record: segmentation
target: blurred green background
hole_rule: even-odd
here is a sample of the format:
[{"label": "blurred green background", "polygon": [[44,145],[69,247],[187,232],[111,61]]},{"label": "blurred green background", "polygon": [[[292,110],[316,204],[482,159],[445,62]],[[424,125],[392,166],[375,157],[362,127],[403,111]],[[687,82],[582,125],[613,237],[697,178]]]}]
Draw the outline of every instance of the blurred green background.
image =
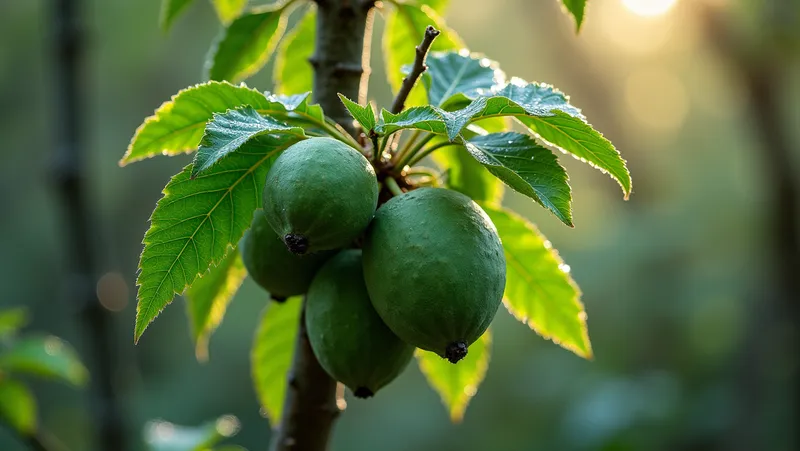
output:
[{"label": "blurred green background", "polygon": [[[505,202],[537,223],[565,259],[583,292],[596,359],[587,362],[541,338],[501,310],[495,320],[493,354],[487,377],[468,409],[463,424],[454,425],[414,364],[374,400],[350,400],[334,431],[333,450],[401,450],[791,450],[797,445],[792,418],[796,402],[798,292],[791,289],[798,267],[786,267],[796,249],[786,239],[797,235],[797,174],[788,168],[800,154],[800,7],[796,1],[720,0],[592,0],[580,35],[555,0],[453,0],[446,18],[474,51],[486,53],[510,75],[554,84],[571,95],[573,103],[623,152],[634,179],[634,193],[626,203],[613,180],[575,160],[563,156],[574,190],[575,229],[568,228],[526,198],[508,192]],[[260,414],[250,378],[249,350],[258,317],[268,299],[250,280],[245,282],[210,344],[210,363],[196,363],[182,299],[167,308],[135,347],[133,341],[136,266],[148,217],[169,177],[190,161],[190,156],[155,158],[121,169],[117,164],[137,126],[160,104],[183,87],[202,81],[202,61],[220,27],[209,4],[198,1],[167,36],[158,29],[159,1],[87,0],[83,4],[88,37],[83,79],[89,95],[84,106],[87,138],[85,173],[92,205],[92,229],[102,270],[97,283],[101,301],[113,314],[116,367],[113,383],[121,400],[132,449],[144,449],[142,431],[147,420],[159,417],[180,424],[199,424],[227,413],[240,417],[243,431],[231,441],[252,450],[267,449],[269,424]],[[29,328],[61,335],[82,351],[88,347],[68,299],[71,287],[63,209],[52,176],[55,135],[51,1],[1,0],[0,7],[0,131],[3,161],[0,165],[0,306],[29,305],[35,320]],[[91,450],[94,428],[84,393],[61,385],[34,383],[43,424],[73,450]],[[383,106],[391,101],[376,40],[370,96]],[[764,99],[751,80],[752,73],[765,77],[777,100],[769,121],[758,121]],[[7,429],[0,428],[0,451],[26,450]],[[271,88],[271,66],[247,82],[262,91]],[[782,150],[765,141],[765,122],[784,134]],[[377,18],[376,39],[384,24]]]}]

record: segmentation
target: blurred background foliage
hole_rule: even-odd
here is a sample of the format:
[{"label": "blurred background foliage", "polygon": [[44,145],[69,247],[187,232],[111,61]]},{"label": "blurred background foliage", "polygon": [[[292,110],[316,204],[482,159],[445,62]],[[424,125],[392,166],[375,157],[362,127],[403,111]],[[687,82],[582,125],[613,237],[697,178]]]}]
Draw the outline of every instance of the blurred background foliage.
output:
[{"label": "blurred background foliage", "polygon": [[[374,400],[352,400],[338,422],[332,448],[338,450],[726,450],[791,450],[798,444],[793,437],[797,344],[797,293],[782,273],[797,273],[780,255],[790,244],[775,241],[776,222],[797,225],[797,204],[787,210],[776,201],[775,164],[755,116],[760,113],[745,68],[764,68],[778,99],[775,126],[787,136],[789,153],[777,166],[796,165],[800,140],[800,9],[795,1],[729,0],[591,0],[580,36],[554,0],[454,0],[446,18],[474,51],[486,53],[510,75],[557,85],[624,154],[634,178],[634,195],[625,203],[612,180],[578,162],[564,157],[574,189],[576,229],[569,229],[528,200],[509,192],[504,202],[535,221],[559,250],[583,290],[596,360],[587,362],[542,339],[501,311],[495,322],[492,360],[485,381],[459,425],[454,425],[414,364]],[[122,170],[116,165],[140,121],[179,89],[201,81],[203,57],[220,27],[210,6],[198,1],[167,36],[158,29],[159,1],[87,0],[84,6],[88,36],[84,81],[90,92],[84,107],[88,145],[85,172],[93,208],[92,225],[103,270],[96,282],[98,299],[113,315],[116,366],[113,383],[121,399],[132,449],[145,449],[144,424],[154,417],[181,424],[201,424],[230,412],[240,418],[242,429],[233,442],[252,450],[265,449],[270,434],[250,381],[249,351],[259,314],[269,299],[247,280],[210,343],[210,362],[201,365],[195,359],[183,302],[176,299],[134,348],[135,273],[147,220],[169,177],[190,161],[190,157],[154,158]],[[3,162],[0,171],[0,250],[0,308],[27,304],[35,320],[28,330],[53,332],[85,350],[73,307],[64,301],[76,282],[69,277],[62,208],[51,176],[54,135],[51,1],[3,0],[0,4],[0,118]],[[40,422],[73,450],[91,449],[94,426],[83,394],[67,387],[30,381],[38,397]],[[374,43],[370,97],[383,106],[390,104],[379,43]],[[6,429],[0,428],[0,450],[27,449]],[[247,82],[262,91],[271,88],[270,66]]]}]

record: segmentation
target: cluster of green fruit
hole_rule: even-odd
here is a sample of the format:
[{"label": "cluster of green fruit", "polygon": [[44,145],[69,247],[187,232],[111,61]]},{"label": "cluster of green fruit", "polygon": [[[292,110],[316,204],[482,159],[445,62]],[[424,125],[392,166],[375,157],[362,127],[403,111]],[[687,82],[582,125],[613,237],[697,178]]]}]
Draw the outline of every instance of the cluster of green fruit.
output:
[{"label": "cluster of green fruit", "polygon": [[400,374],[410,361],[415,347],[434,352],[455,364],[467,354],[468,347],[485,332],[496,313],[502,298],[505,282],[505,260],[501,242],[489,217],[477,204],[463,194],[440,188],[418,188],[392,198],[378,209],[379,185],[373,166],[358,150],[331,138],[309,138],[288,148],[277,158],[267,176],[263,197],[264,209],[256,212],[252,225],[239,245],[248,273],[278,301],[294,295],[306,294],[305,322],[311,345],[320,364],[332,377],[350,387],[358,397],[369,397]]}]

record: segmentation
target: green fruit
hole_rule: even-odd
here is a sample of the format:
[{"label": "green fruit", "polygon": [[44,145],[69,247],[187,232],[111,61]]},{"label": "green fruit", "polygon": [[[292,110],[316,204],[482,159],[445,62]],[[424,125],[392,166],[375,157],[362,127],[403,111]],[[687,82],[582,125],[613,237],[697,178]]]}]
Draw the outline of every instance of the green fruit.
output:
[{"label": "green fruit", "polygon": [[344,250],[328,261],[318,272],[309,289],[306,302],[306,326],[312,349],[322,367],[335,379],[349,387],[357,397],[369,397],[398,376],[407,365],[413,354],[414,348],[400,340],[383,322],[372,306],[363,279],[361,250]]},{"label": "green fruit", "polygon": [[272,295],[276,301],[281,301],[289,297],[305,293],[318,269],[335,253],[331,252],[322,252],[310,255],[300,256],[290,253],[280,239],[267,222],[261,209],[255,211],[251,226],[240,241],[239,248],[245,266],[248,272],[255,281]]},{"label": "green fruit", "polygon": [[434,352],[454,363],[466,355],[468,346],[480,337],[489,326],[501,302],[504,290],[506,264],[502,246],[495,227],[484,211],[468,197],[458,192],[437,188],[421,188],[391,199],[378,210],[366,235],[363,251],[364,276],[370,297],[377,312],[394,333],[411,345]]},{"label": "green fruit", "polygon": [[329,138],[311,138],[299,142],[286,149],[276,160],[267,176],[263,197],[265,214],[270,225],[282,239],[291,252],[298,254],[346,247],[364,231],[374,215],[378,198],[378,186],[374,169],[366,158],[355,149],[339,141]]}]

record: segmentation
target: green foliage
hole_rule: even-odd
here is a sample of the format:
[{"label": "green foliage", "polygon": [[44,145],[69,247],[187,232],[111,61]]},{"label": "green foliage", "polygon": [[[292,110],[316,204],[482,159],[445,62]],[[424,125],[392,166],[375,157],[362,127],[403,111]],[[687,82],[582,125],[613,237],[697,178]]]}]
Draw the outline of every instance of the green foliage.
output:
[{"label": "green foliage", "polygon": [[273,75],[274,91],[280,94],[295,94],[312,91],[313,70],[309,60],[313,54],[316,31],[316,4],[311,4],[297,25],[284,38],[277,50]]},{"label": "green foliage", "polygon": [[213,120],[207,124],[205,132],[194,161],[192,176],[193,177],[205,172],[224,157],[237,150],[246,142],[258,136],[284,134],[305,137],[304,129],[300,127],[293,127],[271,118],[262,116],[252,107],[248,105],[222,113],[215,114]]},{"label": "green foliage", "polygon": [[280,304],[276,303],[270,303],[263,313],[252,347],[251,360],[252,377],[260,403],[273,426],[280,424],[283,408],[283,403],[287,385],[287,374],[291,366],[295,345],[295,341],[300,322],[303,300],[300,296],[291,298]]},{"label": "green foliage", "polygon": [[212,46],[207,63],[208,78],[212,80],[236,82],[245,79],[258,71],[265,65],[284,33],[287,20],[287,6],[292,2],[269,5],[249,12],[235,19],[223,32]]},{"label": "green foliage", "polygon": [[238,447],[227,445],[215,447],[220,442],[237,434],[240,428],[239,420],[231,415],[226,415],[215,420],[199,426],[182,426],[160,420],[151,422],[146,425],[144,436],[147,447],[151,451],[223,451],[244,450]]},{"label": "green foliage", "polygon": [[78,355],[71,346],[56,336],[34,336],[24,338],[14,342],[12,347],[0,352],[0,372],[6,372],[14,374],[28,374],[44,378],[59,380],[77,386],[82,386],[88,381],[89,375],[87,370],[80,361]]},{"label": "green foliage", "polygon": [[17,332],[29,322],[28,311],[26,308],[22,307],[0,310],[0,340],[16,335]]},{"label": "green foliage", "polygon": [[567,225],[572,226],[571,191],[566,172],[549,149],[540,146],[529,136],[513,132],[505,132],[473,137],[466,144],[466,148],[470,154],[493,174],[515,190],[531,198],[552,212]]},{"label": "green foliage", "polygon": [[239,16],[247,5],[248,0],[211,0],[220,21],[225,24],[229,23]]},{"label": "green foliage", "polygon": [[9,378],[4,378],[0,373],[0,419],[9,425],[22,435],[31,435],[35,432],[37,425],[37,410],[36,401],[32,393],[24,384]]},{"label": "green foliage", "polygon": [[210,336],[222,321],[228,305],[234,296],[247,274],[238,251],[234,249],[227,254],[218,265],[212,267],[189,288],[185,294],[187,309],[192,337],[195,344],[195,351],[197,359],[205,362],[208,358],[208,343]]},{"label": "green foliage", "polygon": [[[211,0],[225,28],[212,47],[207,63],[209,82],[178,92],[139,127],[120,165],[159,155],[197,151],[193,162],[170,180],[151,218],[141,254],[135,340],[176,294],[184,293],[198,357],[206,357],[208,337],[219,324],[246,272],[236,244],[250,225],[255,208],[272,203],[270,227],[281,236],[296,232],[284,223],[293,201],[304,226],[323,236],[330,233],[330,217],[346,222],[356,216],[332,205],[364,196],[345,195],[349,184],[330,183],[330,174],[342,174],[345,164],[327,148],[344,147],[358,158],[354,168],[370,170],[370,182],[380,180],[383,197],[402,195],[403,188],[444,185],[482,204],[501,237],[502,249],[484,212],[469,220],[490,232],[494,241],[469,244],[480,233],[467,233],[464,226],[446,236],[464,234],[435,252],[434,268],[419,249],[434,249],[446,239],[429,241],[428,227],[438,232],[465,221],[463,208],[433,208],[398,219],[390,236],[373,240],[380,218],[373,220],[374,204],[364,225],[329,246],[337,248],[363,238],[366,262],[369,252],[398,251],[376,265],[364,264],[371,301],[385,323],[409,343],[428,333],[415,344],[452,356],[450,346],[474,341],[466,358],[454,366],[431,352],[417,351],[418,361],[431,386],[439,393],[453,420],[459,422],[488,369],[491,338],[487,328],[501,299],[500,275],[505,275],[504,300],[507,310],[538,333],[581,356],[592,357],[580,292],[557,253],[532,224],[500,207],[504,183],[543,206],[567,225],[572,227],[572,195],[566,172],[550,149],[559,149],[607,173],[619,183],[626,198],[632,190],[629,170],[614,146],[591,126],[566,95],[549,85],[507,78],[494,61],[466,50],[463,41],[441,18],[449,0],[388,0],[385,5],[384,58],[391,89],[399,90],[428,24],[440,30],[426,61],[428,68],[404,104],[410,107],[397,114],[360,104],[340,95],[341,101],[366,134],[357,140],[310,102],[313,72],[308,60],[314,52],[316,5],[306,3],[296,26],[283,38],[289,14],[302,2],[287,0],[245,11],[247,0]],[[252,375],[261,405],[273,424],[279,424],[303,303],[299,295],[282,304],[270,303],[262,317],[252,348]],[[312,148],[317,166],[303,183],[294,183],[283,174],[267,173],[283,150],[302,141],[302,147],[323,137],[333,138],[327,147]],[[428,287],[408,303],[417,314],[433,299],[444,299],[456,292],[463,308],[475,296],[474,310],[441,308],[426,311],[419,324],[403,324],[409,314],[397,315],[400,298],[427,276]],[[214,425],[177,432],[178,440],[151,444],[153,449],[179,451],[211,448],[221,436]],[[262,68],[277,48],[274,95],[223,82],[244,80]],[[163,0],[161,25],[166,30],[191,1]],[[487,274],[479,267],[449,273],[446,269],[494,258],[491,278],[459,280],[465,274]],[[585,13],[586,0],[560,0],[580,29]],[[408,223],[421,224],[420,246],[404,248]],[[0,314],[0,335],[13,335],[21,320]],[[443,170],[443,175],[414,166],[429,154]],[[372,165],[361,155],[369,155],[369,145],[359,141],[371,141],[381,149]],[[313,158],[305,155],[291,172],[306,172]],[[445,324],[449,319],[472,314],[469,325]],[[512,120],[525,127],[529,135],[510,131]],[[445,285],[440,279],[458,282],[446,292],[435,292]],[[314,201],[300,200],[298,185]],[[370,272],[388,271],[370,282]],[[326,324],[324,311],[314,324]],[[369,235],[360,234],[372,219]],[[0,355],[0,369],[10,360]],[[491,297],[496,304],[478,305]],[[403,130],[414,131],[401,139]]]},{"label": "green foliage", "polygon": [[147,118],[137,130],[120,164],[123,165],[161,154],[170,155],[195,151],[203,138],[206,123],[212,119],[214,113],[223,113],[229,109],[248,105],[261,111],[272,112],[271,103],[258,91],[243,86],[235,86],[228,83],[210,82],[190,87],[180,91],[157,109],[154,115]]},{"label": "green foliage", "polygon": [[486,208],[486,211],[494,223],[502,240],[508,268],[504,300],[505,307],[519,320],[527,324],[541,336],[547,338],[582,357],[591,358],[592,352],[586,325],[586,314],[580,299],[580,291],[570,275],[568,269],[550,243],[536,228],[517,215],[500,209]]},{"label": "green foliage", "polygon": [[374,129],[376,124],[376,117],[372,105],[370,104],[362,106],[339,94],[339,97],[349,112],[353,117],[361,126],[364,130],[368,132]]},{"label": "green foliage", "polygon": [[[422,4],[401,3],[392,1],[393,8],[386,14],[386,26],[383,38],[383,46],[387,77],[391,87],[396,92],[399,88],[404,77],[403,67],[413,63],[415,56],[415,46],[422,41],[424,30],[429,25],[433,25],[441,34],[435,39],[431,48],[432,51],[458,50],[466,46],[456,32],[448,27],[443,19],[429,6]],[[420,88],[415,88],[405,105],[411,106],[424,104],[424,96]]]},{"label": "green foliage", "polygon": [[161,29],[165,32],[169,30],[177,17],[186,10],[186,8],[195,0],[162,0],[161,7],[160,18],[159,20]]},{"label": "green foliage", "polygon": [[573,17],[576,23],[576,31],[579,31],[583,22],[585,13],[585,9],[587,0],[561,0],[562,4]]},{"label": "green foliage", "polygon": [[144,250],[140,259],[140,271],[137,282],[139,286],[135,336],[136,341],[149,324],[172,299],[176,294],[180,294],[213,264],[218,264],[241,237],[249,226],[254,210],[261,205],[261,195],[267,171],[280,152],[298,140],[290,135],[267,135],[255,138],[221,160],[204,174],[192,178],[193,164],[186,166],[182,172],[173,177],[164,190],[164,197],[159,201],[151,218],[151,225],[144,238]]},{"label": "green foliage", "polygon": [[429,384],[440,396],[453,422],[460,422],[471,399],[476,393],[485,376],[489,364],[491,345],[491,331],[489,328],[469,349],[469,354],[455,366],[434,353],[421,350],[416,350],[416,355],[420,369],[425,376]]},{"label": "green foliage", "polygon": [[480,56],[457,52],[446,52],[429,55],[426,62],[428,69],[422,77],[430,104],[448,110],[447,106],[450,105],[467,103],[478,96],[483,92],[497,86],[502,86],[505,81],[505,74],[498,68],[496,63]]}]

